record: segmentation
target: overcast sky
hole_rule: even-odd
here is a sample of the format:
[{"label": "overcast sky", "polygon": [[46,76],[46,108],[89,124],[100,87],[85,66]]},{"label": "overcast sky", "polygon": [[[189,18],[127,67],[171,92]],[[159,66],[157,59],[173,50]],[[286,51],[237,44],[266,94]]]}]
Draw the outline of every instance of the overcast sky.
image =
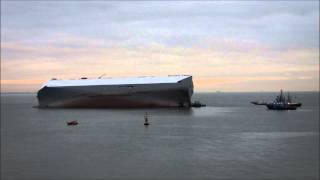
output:
[{"label": "overcast sky", "polygon": [[257,1],[225,2],[215,1],[211,2],[179,1],[168,2],[150,1],[107,2],[71,1],[60,2],[48,1],[43,2],[33,1],[26,2],[20,1],[1,1],[1,75],[2,91],[35,91],[45,82],[53,77],[62,78],[96,77],[102,74],[109,76],[130,76],[180,74],[190,74],[194,76],[195,91],[214,91],[218,90],[227,91],[275,91],[280,89],[293,90],[319,90],[319,1]]}]

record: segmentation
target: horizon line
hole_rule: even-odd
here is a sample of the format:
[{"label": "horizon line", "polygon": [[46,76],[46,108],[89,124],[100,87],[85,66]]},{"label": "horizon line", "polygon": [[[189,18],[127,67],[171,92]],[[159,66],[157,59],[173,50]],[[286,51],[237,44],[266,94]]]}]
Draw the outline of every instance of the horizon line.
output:
[{"label": "horizon line", "polygon": [[[219,90],[215,90],[213,91],[194,91],[194,93],[273,93],[278,92],[281,90],[276,91],[270,90],[272,91],[225,91]],[[10,91],[6,92],[0,92],[0,94],[35,94],[38,92],[13,92],[15,91],[9,92]],[[298,90],[293,90],[289,91],[283,90],[285,92],[306,92],[310,93],[311,92],[315,92],[320,93],[320,90],[302,90],[304,91]]]}]

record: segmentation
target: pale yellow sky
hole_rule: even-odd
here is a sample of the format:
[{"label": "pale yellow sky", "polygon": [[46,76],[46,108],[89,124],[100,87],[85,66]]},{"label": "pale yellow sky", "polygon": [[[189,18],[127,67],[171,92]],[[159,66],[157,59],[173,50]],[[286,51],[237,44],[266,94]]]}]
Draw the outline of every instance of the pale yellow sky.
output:
[{"label": "pale yellow sky", "polygon": [[[22,57],[18,60],[6,61],[1,61],[1,75],[2,91],[28,91],[35,92],[44,83],[49,79],[54,77],[62,79],[68,79],[84,77],[97,77],[103,74],[110,77],[127,76],[156,75],[183,74],[188,74],[193,75],[195,91],[258,91],[262,90],[269,91],[276,91],[282,89],[301,91],[319,90],[319,68],[318,64],[319,52],[315,49],[298,49],[291,51],[279,51],[257,45],[252,45],[241,42],[245,44],[236,44],[242,48],[234,51],[235,45],[231,43],[229,48],[226,44],[223,52],[214,46],[203,48],[197,48],[167,47],[154,44],[148,47],[122,48],[100,48],[88,47],[80,49],[64,48],[38,47],[25,47],[22,45],[2,43],[2,48],[7,49],[13,49],[17,51],[25,51],[29,53],[56,54],[60,54],[59,57],[42,56],[36,57]],[[92,41],[88,39],[84,43]]]}]

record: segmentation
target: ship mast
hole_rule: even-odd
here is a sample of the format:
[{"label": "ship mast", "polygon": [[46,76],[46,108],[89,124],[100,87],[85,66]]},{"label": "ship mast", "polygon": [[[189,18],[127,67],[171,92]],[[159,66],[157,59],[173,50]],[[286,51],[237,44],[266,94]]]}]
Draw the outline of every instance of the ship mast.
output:
[{"label": "ship mast", "polygon": [[280,102],[283,102],[284,100],[283,96],[283,92],[281,88],[280,95]]}]

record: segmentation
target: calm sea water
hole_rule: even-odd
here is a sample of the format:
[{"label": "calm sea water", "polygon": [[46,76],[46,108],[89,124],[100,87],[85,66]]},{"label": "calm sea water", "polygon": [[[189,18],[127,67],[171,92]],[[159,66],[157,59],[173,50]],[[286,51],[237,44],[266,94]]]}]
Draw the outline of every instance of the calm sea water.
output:
[{"label": "calm sea water", "polygon": [[[205,108],[179,109],[44,109],[31,108],[38,103],[35,94],[1,94],[1,179],[112,179],[148,179],[152,178],[165,179],[272,179],[319,179],[319,93],[314,93],[293,93],[292,95],[304,104],[301,108],[295,111],[271,111],[262,106],[255,106],[248,103],[253,100],[273,100],[277,93],[205,93],[195,94],[193,98],[207,104]],[[145,128],[143,118],[145,111],[150,114],[151,125]],[[65,125],[68,120],[78,120],[79,125],[71,127]]]}]

